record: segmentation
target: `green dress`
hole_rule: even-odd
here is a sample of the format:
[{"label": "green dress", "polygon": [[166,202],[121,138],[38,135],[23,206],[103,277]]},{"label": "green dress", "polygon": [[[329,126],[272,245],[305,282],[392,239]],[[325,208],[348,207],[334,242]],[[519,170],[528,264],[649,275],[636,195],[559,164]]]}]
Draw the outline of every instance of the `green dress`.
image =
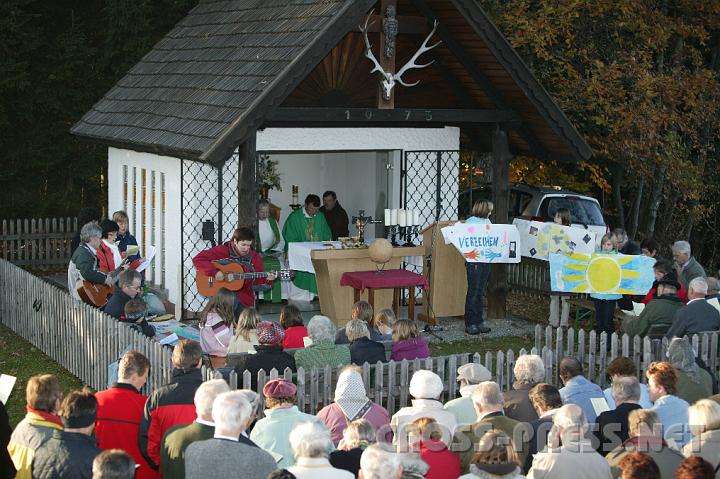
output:
[{"label": "green dress", "polygon": [[[260,228],[258,226],[256,233],[256,246],[262,257],[264,271],[276,271],[280,269],[281,265],[277,256],[277,252],[272,250],[280,243],[281,238],[278,224],[275,218],[271,216],[267,219],[275,238],[271,246],[264,250],[259,251],[262,244],[260,238],[259,232]],[[272,303],[280,303],[282,300],[281,281],[274,281],[272,289],[264,294],[265,299],[269,298]]]},{"label": "green dress", "polygon": [[[299,208],[289,215],[283,227],[283,236],[285,240],[285,252],[287,252],[289,243],[294,242],[319,241],[331,241],[332,235],[329,226],[324,216],[321,212],[317,212],[315,216],[311,217],[306,215],[304,208]],[[302,271],[297,271],[293,279],[293,283],[299,288],[312,292],[314,294],[318,294],[317,286],[314,274]]]}]

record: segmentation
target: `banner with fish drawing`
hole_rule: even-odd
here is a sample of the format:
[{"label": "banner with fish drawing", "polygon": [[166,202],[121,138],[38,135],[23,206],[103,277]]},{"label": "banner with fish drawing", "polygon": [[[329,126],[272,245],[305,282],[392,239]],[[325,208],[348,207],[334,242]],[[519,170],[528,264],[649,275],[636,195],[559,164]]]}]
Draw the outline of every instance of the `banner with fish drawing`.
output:
[{"label": "banner with fish drawing", "polygon": [[551,290],[557,292],[596,293],[638,295],[645,295],[650,289],[655,279],[653,267],[656,259],[640,255],[631,255],[600,253],[591,254],[550,254]]},{"label": "banner with fish drawing", "polygon": [[520,234],[514,225],[498,224],[457,223],[441,229],[446,244],[452,243],[461,254],[467,262],[492,263],[520,263]]},{"label": "banner with fish drawing", "polygon": [[573,253],[591,254],[595,252],[596,244],[596,233],[588,229],[566,226],[553,223],[547,223],[536,221],[516,220],[512,223],[519,229],[522,247],[521,252],[522,256],[541,259],[547,261],[549,254],[554,253],[566,254]]}]

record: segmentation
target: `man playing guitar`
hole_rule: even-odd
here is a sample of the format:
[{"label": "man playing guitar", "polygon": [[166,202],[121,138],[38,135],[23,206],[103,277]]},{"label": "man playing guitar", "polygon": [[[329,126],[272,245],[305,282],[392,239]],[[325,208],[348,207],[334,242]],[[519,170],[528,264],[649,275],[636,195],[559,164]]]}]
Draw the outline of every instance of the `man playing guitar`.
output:
[{"label": "man playing guitar", "polygon": [[[256,234],[250,228],[240,227],[234,231],[231,240],[225,243],[200,252],[192,260],[196,269],[208,276],[213,277],[219,283],[226,279],[225,274],[217,268],[214,262],[230,262],[242,264],[244,269],[249,273],[262,273],[264,269],[261,255],[252,249],[252,244]],[[252,287],[259,285],[271,286],[276,277],[275,272],[268,272],[265,278],[258,278],[251,281],[245,281],[240,289],[235,292],[237,298],[235,310],[236,317],[242,309],[255,306],[255,293]],[[238,302],[242,307],[238,308]]]}]

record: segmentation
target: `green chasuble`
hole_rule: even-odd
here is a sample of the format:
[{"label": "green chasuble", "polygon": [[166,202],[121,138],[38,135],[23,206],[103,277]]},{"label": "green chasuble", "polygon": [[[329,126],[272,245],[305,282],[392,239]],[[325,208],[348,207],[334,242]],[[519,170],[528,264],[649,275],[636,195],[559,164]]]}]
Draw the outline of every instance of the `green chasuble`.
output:
[{"label": "green chasuble", "polygon": [[[315,216],[311,217],[307,216],[303,207],[301,207],[290,214],[287,219],[283,227],[283,236],[285,240],[285,250],[287,253],[288,243],[293,242],[320,241],[328,241],[332,240],[332,234],[328,224],[323,214],[318,211]],[[297,271],[293,279],[293,283],[299,288],[309,291],[317,295],[317,286],[314,274],[302,271]]]},{"label": "green chasuble", "polygon": [[[276,271],[280,269],[281,265],[277,256],[278,252],[273,250],[280,242],[281,238],[279,228],[277,222],[274,217],[271,216],[266,219],[271,228],[274,238],[272,245],[264,250],[260,251],[262,247],[262,243],[260,239],[260,229],[258,226],[256,233],[256,243],[257,250],[261,253],[264,269],[266,271]],[[264,298],[269,300],[274,303],[280,303],[282,300],[281,280],[275,280],[271,290],[265,293]]]}]

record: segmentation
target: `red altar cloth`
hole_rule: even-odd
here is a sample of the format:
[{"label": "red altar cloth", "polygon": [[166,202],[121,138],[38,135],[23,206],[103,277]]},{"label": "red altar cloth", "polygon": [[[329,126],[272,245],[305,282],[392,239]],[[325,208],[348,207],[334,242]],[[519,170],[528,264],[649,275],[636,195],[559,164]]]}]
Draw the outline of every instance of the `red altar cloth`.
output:
[{"label": "red altar cloth", "polygon": [[419,274],[403,269],[392,269],[390,270],[385,270],[379,273],[375,271],[360,271],[343,273],[340,282],[341,286],[350,286],[357,290],[363,290],[367,288],[379,289],[388,288],[404,288],[414,286],[420,286],[425,289],[429,289],[429,284],[426,278]]}]

